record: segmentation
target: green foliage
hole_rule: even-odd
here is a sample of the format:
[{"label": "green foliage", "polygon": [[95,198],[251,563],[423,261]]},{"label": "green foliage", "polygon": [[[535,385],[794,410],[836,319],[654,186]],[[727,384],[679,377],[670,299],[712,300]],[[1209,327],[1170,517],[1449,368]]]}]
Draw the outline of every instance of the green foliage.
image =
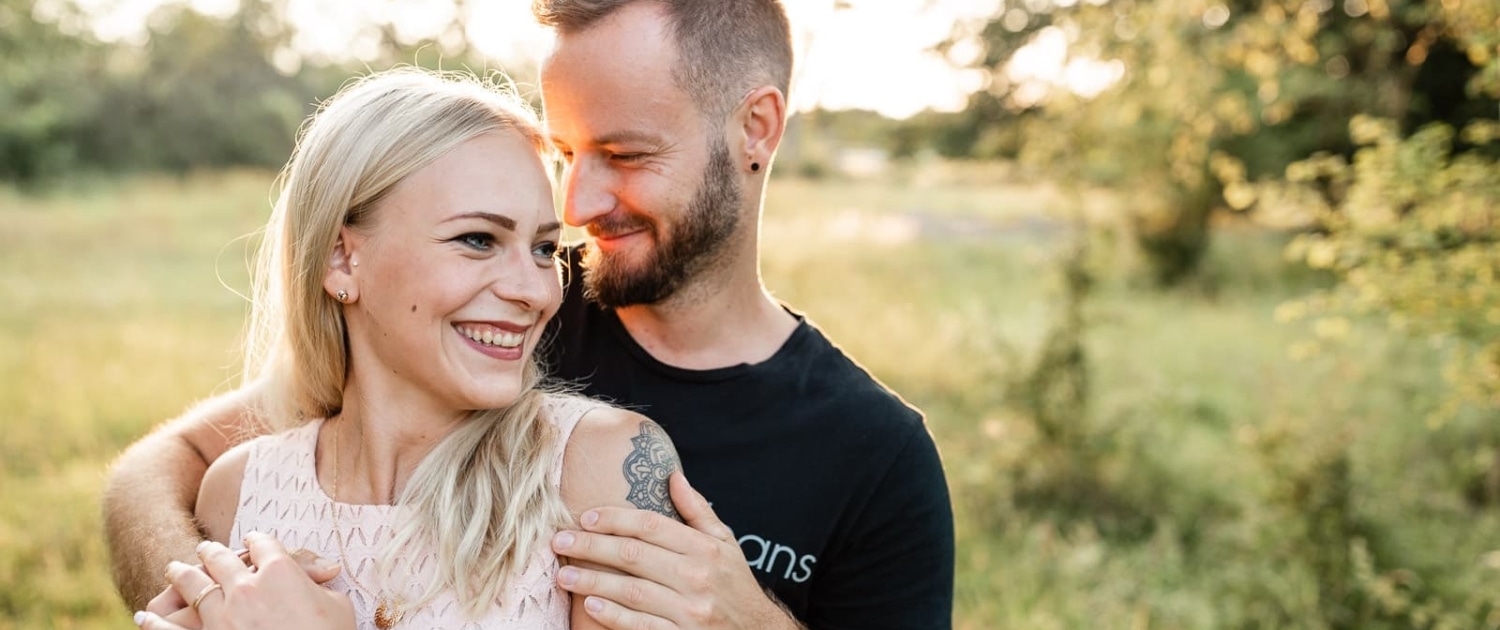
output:
[{"label": "green foliage", "polygon": [[0,64],[0,112],[6,112],[0,119],[0,179],[27,180],[62,171],[76,161],[80,149],[71,143],[73,129],[88,119],[88,113],[98,106],[98,98],[92,88],[97,76],[92,63],[97,53],[89,43],[64,35],[50,25],[32,19],[32,0],[0,0],[0,59],[7,60]]},{"label": "green foliage", "polygon": [[[1396,335],[1413,335],[1434,341],[1446,357],[1446,368],[1431,370],[1446,379],[1448,387],[1427,393],[1434,402],[1417,431],[1463,435],[1461,440],[1442,439],[1438,473],[1449,495],[1476,510],[1500,506],[1500,432],[1493,421],[1500,404],[1500,293],[1495,282],[1500,266],[1500,215],[1500,165],[1488,152],[1500,135],[1500,126],[1490,120],[1473,123],[1457,134],[1445,123],[1430,123],[1404,138],[1396,121],[1356,115],[1349,124],[1349,135],[1357,147],[1351,160],[1325,152],[1288,166],[1284,182],[1262,183],[1256,192],[1261,204],[1304,218],[1316,228],[1295,238],[1285,250],[1289,259],[1334,274],[1336,286],[1278,306],[1277,317],[1283,321],[1311,320],[1314,339],[1293,345],[1294,354],[1307,360],[1370,341],[1362,322],[1377,323]],[[1355,427],[1344,423],[1332,437],[1292,425],[1281,425],[1259,449],[1268,464],[1291,472],[1276,498],[1292,512],[1305,515],[1301,525],[1320,585],[1326,592],[1322,615],[1337,627],[1368,627],[1374,624],[1419,627],[1491,627],[1497,602],[1491,594],[1443,592],[1440,575],[1408,568],[1422,560],[1390,543],[1399,535],[1350,504],[1352,472],[1344,444]],[[1321,444],[1308,455],[1305,443]]]},{"label": "green foliage", "polygon": [[1294,240],[1287,254],[1316,268],[1333,270],[1342,281],[1337,289],[1284,307],[1287,316],[1319,315],[1324,337],[1338,338],[1347,327],[1341,316],[1376,314],[1396,329],[1452,341],[1455,357],[1448,374],[1461,394],[1445,410],[1451,415],[1461,401],[1493,409],[1500,406],[1500,233],[1500,163],[1482,153],[1485,146],[1500,139],[1500,124],[1485,121],[1467,126],[1460,135],[1472,149],[1453,154],[1454,131],[1444,124],[1432,124],[1403,139],[1390,121],[1360,117],[1351,122],[1351,135],[1361,145],[1351,164],[1339,156],[1320,155],[1289,167],[1286,186],[1271,188],[1278,202],[1307,211],[1320,229]]},{"label": "green foliage", "polygon": [[330,96],[351,76],[372,69],[407,64],[488,71],[488,63],[468,48],[456,23],[432,41],[401,42],[389,24],[366,25],[376,43],[372,57],[360,60],[309,58],[293,49],[294,27],[286,22],[285,0],[245,0],[229,18],[206,17],[177,2],[163,3],[150,17],[145,45],[130,42],[101,43],[88,36],[88,19],[70,2],[47,3],[57,15],[36,18],[32,0],[0,0],[0,67],[0,145],[0,180],[32,185],[59,181],[81,173],[174,172],[237,166],[278,167],[289,157],[297,129],[321,100]]},{"label": "green foliage", "polygon": [[[1459,125],[1477,116],[1493,117],[1500,88],[1494,3],[1429,0],[1213,0],[1058,2],[1004,3],[1000,14],[979,25],[960,25],[949,46],[977,44],[985,51],[974,64],[992,71],[990,89],[973,96],[970,108],[994,113],[974,120],[968,137],[1019,134],[1020,153],[1039,173],[1080,175],[1115,188],[1131,199],[1130,221],[1157,283],[1178,284],[1192,276],[1208,247],[1211,214],[1221,209],[1245,210],[1257,205],[1255,180],[1278,177],[1288,164],[1320,151],[1344,155],[1354,147],[1344,131],[1350,118],[1362,114],[1401,119],[1408,129],[1437,120]],[[1063,42],[1070,70],[1095,66],[1101,74],[1113,65],[1120,79],[1096,95],[1081,95],[1070,85],[1050,85],[1013,77],[1008,67],[1027,45],[1044,41]]]}]

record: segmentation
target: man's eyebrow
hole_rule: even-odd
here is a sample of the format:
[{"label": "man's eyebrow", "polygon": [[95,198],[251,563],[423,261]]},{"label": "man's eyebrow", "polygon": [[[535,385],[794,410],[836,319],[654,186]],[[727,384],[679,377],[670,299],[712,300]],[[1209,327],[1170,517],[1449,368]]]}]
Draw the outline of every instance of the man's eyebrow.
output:
[{"label": "man's eyebrow", "polygon": [[637,143],[641,144],[658,145],[664,144],[663,139],[656,135],[640,131],[625,130],[605,134],[595,139],[594,143],[598,145],[612,145]]},{"label": "man's eyebrow", "polygon": [[[604,146],[630,144],[642,144],[654,147],[662,147],[668,144],[664,138],[647,132],[631,130],[624,130],[607,133],[595,138],[588,139],[588,143],[597,146]],[[570,145],[557,134],[549,134],[546,139],[556,148],[566,150]]]},{"label": "man's eyebrow", "polygon": [[475,211],[477,212],[469,212],[451,216],[443,221],[444,223],[467,219],[480,219],[488,221],[495,224],[500,227],[509,231],[516,231],[516,221],[509,217],[493,213]]}]

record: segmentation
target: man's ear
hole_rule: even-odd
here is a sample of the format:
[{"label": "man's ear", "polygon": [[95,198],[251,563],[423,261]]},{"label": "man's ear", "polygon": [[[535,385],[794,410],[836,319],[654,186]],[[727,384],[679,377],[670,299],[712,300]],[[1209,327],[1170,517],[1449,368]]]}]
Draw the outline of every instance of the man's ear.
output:
[{"label": "man's ear", "polygon": [[786,99],[780,89],[769,85],[764,85],[749,92],[743,100],[735,115],[740,143],[740,167],[746,171],[762,173],[766,172],[784,134],[786,122]]},{"label": "man's ear", "polygon": [[338,239],[329,254],[327,269],[323,283],[326,292],[342,303],[349,304],[358,300],[358,260],[356,249],[361,240],[348,225],[341,227]]}]

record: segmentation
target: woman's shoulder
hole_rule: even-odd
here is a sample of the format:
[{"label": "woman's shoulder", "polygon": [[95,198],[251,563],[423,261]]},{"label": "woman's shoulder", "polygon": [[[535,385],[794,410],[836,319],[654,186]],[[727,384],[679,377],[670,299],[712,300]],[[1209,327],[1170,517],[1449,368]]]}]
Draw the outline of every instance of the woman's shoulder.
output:
[{"label": "woman's shoulder", "polygon": [[[204,473],[195,508],[195,514],[210,539],[228,544],[228,539],[240,501],[245,477],[253,462],[271,458],[297,458],[304,449],[310,454],[315,445],[319,423],[314,422],[294,428],[254,438],[234,446],[217,458]],[[273,467],[282,463],[272,463]]]},{"label": "woman's shoulder", "polygon": [[567,441],[563,462],[562,495],[570,511],[576,514],[593,507],[614,506],[643,508],[675,515],[667,494],[667,477],[680,468],[677,452],[666,432],[650,419],[636,412],[605,404],[597,404],[582,414]]},{"label": "woman's shoulder", "polygon": [[599,408],[610,407],[609,403],[578,394],[566,391],[543,393],[543,407],[549,420],[556,425],[569,425],[577,422],[585,415]]},{"label": "woman's shoulder", "polygon": [[315,451],[322,421],[311,421],[293,427],[254,437],[236,445],[215,461],[214,466],[224,462],[224,466],[232,466],[242,471],[251,461],[266,460],[271,461],[273,466],[280,466],[294,460],[312,455]]},{"label": "woman's shoulder", "polygon": [[569,450],[586,449],[592,454],[596,450],[620,444],[621,438],[627,439],[640,433],[643,424],[656,425],[642,414],[613,405],[607,402],[568,392],[550,392],[545,395],[543,406],[550,421],[561,429]]},{"label": "woman's shoulder", "polygon": [[240,444],[226,451],[210,465],[204,475],[195,505],[195,516],[208,538],[227,545],[239,503],[242,483],[251,455],[258,444],[270,436],[262,436]]}]

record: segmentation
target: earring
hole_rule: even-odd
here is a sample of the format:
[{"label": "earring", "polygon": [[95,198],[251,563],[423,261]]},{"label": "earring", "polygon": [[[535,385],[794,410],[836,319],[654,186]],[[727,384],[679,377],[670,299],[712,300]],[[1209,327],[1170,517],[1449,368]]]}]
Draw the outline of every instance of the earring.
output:
[{"label": "earring", "polygon": [[752,162],[750,166],[752,172],[758,172],[760,168],[760,165],[756,162]]},{"label": "earring", "polygon": [[350,262],[353,267],[357,267],[359,266],[359,262],[357,260],[354,260]]},{"label": "earring", "polygon": [[349,296],[346,290],[341,289],[336,292],[336,299],[342,303],[347,302]]}]

